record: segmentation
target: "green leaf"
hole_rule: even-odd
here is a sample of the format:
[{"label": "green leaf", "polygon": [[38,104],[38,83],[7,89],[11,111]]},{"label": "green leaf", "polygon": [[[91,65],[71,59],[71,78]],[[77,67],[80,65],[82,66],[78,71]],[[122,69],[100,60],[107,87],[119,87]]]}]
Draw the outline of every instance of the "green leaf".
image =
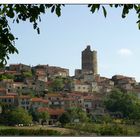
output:
[{"label": "green leaf", "polygon": [[41,4],[40,7],[40,12],[45,13],[45,8],[43,4]]},{"label": "green leaf", "polygon": [[37,28],[37,33],[40,34],[40,30],[41,29]]},{"label": "green leaf", "polygon": [[140,23],[139,21],[138,25],[139,31],[140,29]]},{"label": "green leaf", "polygon": [[15,17],[14,16],[14,12],[11,10],[10,9],[7,13],[7,16],[11,18]]},{"label": "green leaf", "polygon": [[104,15],[106,19],[107,14],[106,9],[105,10],[104,6],[102,6]]},{"label": "green leaf", "polygon": [[55,8],[55,6],[53,6],[51,10],[52,14],[54,12]]},{"label": "green leaf", "polygon": [[12,35],[14,34],[9,33],[8,36],[11,41],[12,41],[16,38]]},{"label": "green leaf", "polygon": [[57,6],[56,9],[56,13],[58,17],[61,16],[61,10],[60,6]]}]

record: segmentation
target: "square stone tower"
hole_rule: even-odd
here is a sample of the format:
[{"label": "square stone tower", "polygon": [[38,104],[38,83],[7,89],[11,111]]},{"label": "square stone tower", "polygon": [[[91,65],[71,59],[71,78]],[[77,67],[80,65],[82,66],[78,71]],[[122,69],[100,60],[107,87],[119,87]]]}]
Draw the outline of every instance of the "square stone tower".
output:
[{"label": "square stone tower", "polygon": [[88,45],[86,49],[82,51],[82,71],[88,73],[93,73],[93,75],[97,75],[97,51],[93,50],[92,52],[89,45]]}]

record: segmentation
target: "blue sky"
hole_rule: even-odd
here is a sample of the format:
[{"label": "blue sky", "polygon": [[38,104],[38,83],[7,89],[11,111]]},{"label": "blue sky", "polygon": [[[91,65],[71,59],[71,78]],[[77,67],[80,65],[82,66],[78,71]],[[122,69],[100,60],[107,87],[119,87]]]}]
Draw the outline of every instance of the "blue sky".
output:
[{"label": "blue sky", "polygon": [[111,77],[116,74],[120,74],[128,76],[135,77],[137,81],[140,81],[139,65],[140,55],[140,48],[139,43],[140,31],[139,31],[136,23],[137,17],[134,11],[131,11],[128,16],[124,19],[121,18],[121,8],[110,8],[106,5],[108,13],[106,19],[103,15],[102,8],[97,12],[93,14],[89,10],[86,5],[66,5],[62,10],[62,14],[59,18],[54,14],[50,13],[50,11],[44,15],[42,15],[42,21],[43,22],[39,23],[41,33],[39,36],[33,28],[31,24],[27,22],[22,22],[19,24],[11,24],[12,30],[19,39],[16,42],[16,46],[19,50],[19,54],[10,55],[10,59],[7,64],[14,63],[23,63],[31,65],[44,64],[48,64],[54,66],[58,66],[67,68],[70,70],[70,74],[73,75],[75,69],[81,68],[81,51],[86,48],[87,45],[91,45],[91,50],[97,50],[98,60],[98,73],[102,76]]}]

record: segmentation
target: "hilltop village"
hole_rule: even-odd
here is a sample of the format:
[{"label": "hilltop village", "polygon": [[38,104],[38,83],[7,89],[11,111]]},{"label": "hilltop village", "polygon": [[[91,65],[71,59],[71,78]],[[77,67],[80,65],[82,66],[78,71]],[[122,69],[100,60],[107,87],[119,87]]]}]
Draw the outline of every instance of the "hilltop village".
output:
[{"label": "hilltop village", "polygon": [[[33,111],[38,112],[43,112],[47,111],[51,117],[50,118],[50,122],[55,123],[62,114],[68,109],[74,107],[80,108],[86,112],[95,115],[102,115],[106,113],[103,103],[104,98],[115,88],[118,88],[126,92],[135,92],[140,99],[140,83],[136,82],[135,78],[121,75],[115,75],[111,78],[103,77],[98,74],[98,70],[97,51],[91,51],[90,46],[87,46],[82,52],[82,68],[75,70],[75,76],[69,76],[69,69],[54,66],[44,65],[39,65],[31,67],[31,66],[24,64],[10,64],[10,65],[0,69],[0,103],[4,103],[8,106],[21,107],[28,111],[32,109]],[[3,108],[1,106],[1,114]]]}]

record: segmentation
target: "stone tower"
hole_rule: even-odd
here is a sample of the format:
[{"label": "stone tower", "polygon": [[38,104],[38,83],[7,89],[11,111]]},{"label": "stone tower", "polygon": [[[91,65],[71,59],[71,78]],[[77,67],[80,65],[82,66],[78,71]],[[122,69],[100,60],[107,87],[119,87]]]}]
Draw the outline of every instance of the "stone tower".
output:
[{"label": "stone tower", "polygon": [[97,75],[97,51],[91,51],[89,44],[86,49],[82,51],[82,71],[84,72],[93,73],[93,75]]}]

